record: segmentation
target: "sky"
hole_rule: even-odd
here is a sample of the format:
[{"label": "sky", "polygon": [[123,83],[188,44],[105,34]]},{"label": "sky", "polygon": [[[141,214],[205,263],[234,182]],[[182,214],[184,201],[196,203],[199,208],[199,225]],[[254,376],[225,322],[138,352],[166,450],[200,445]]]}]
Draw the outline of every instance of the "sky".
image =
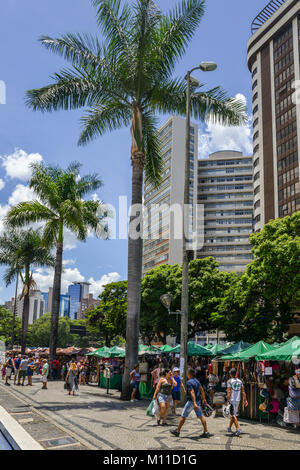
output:
[{"label": "sky", "polygon": [[[38,41],[42,34],[57,37],[69,32],[92,33],[102,39],[96,23],[95,11],[89,0],[11,0],[0,3],[0,81],[6,85],[6,104],[0,104],[0,234],[3,233],[3,218],[11,206],[19,202],[32,199],[32,194],[28,186],[30,175],[29,162],[37,161],[66,167],[72,160],[83,163],[82,174],[97,172],[105,185],[92,196],[118,208],[120,195],[130,199],[131,177],[130,154],[130,129],[124,129],[107,134],[84,147],[78,147],[77,142],[80,130],[79,120],[83,110],[46,113],[34,112],[26,107],[24,98],[26,90],[49,84],[54,73],[67,65],[63,59],[46,50]],[[266,4],[267,0],[206,0],[206,12],[198,31],[189,46],[186,55],[177,66],[175,76],[184,76],[187,70],[206,60],[217,62],[218,68],[215,72],[197,75],[199,81],[206,84],[207,89],[220,85],[232,96],[237,96],[247,101],[249,116],[251,112],[251,76],[247,67],[247,42],[251,34],[250,29],[252,20]],[[91,283],[90,291],[97,295],[106,283],[127,278],[127,239],[103,241],[91,236],[85,243],[77,243],[73,235],[66,233],[62,292],[66,291],[68,284],[74,281],[87,281]],[[252,154],[251,120],[244,128],[227,128],[199,123],[199,158],[204,157],[217,150],[239,150],[246,154]],[[53,274],[50,270],[38,269],[34,279],[43,292],[52,284]],[[14,285],[6,287],[0,279],[0,304],[14,295]],[[175,6],[176,0],[156,0],[163,12]],[[162,124],[169,116],[160,116]],[[0,268],[1,279],[5,268]]]}]

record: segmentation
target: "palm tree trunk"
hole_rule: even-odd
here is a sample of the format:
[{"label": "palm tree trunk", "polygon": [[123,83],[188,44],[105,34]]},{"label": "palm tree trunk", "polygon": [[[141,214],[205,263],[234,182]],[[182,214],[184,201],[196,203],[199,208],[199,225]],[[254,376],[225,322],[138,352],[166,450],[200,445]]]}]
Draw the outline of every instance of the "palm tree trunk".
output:
[{"label": "palm tree trunk", "polygon": [[15,292],[14,306],[13,313],[12,332],[11,337],[11,346],[12,350],[14,348],[15,338],[15,332],[16,314],[17,304],[18,286],[19,274],[17,274],[17,276]]},{"label": "palm tree trunk", "polygon": [[[139,318],[140,312],[141,290],[142,264],[142,253],[143,245],[142,232],[143,228],[141,223],[136,227],[136,235],[133,239],[129,230],[128,243],[128,278],[127,301],[126,343],[126,355],[122,394],[122,399],[126,400],[130,399],[130,378],[129,374],[138,361]],[[143,175],[145,158],[143,153],[137,152],[132,157],[132,206],[138,204],[142,205],[143,185]],[[142,217],[142,212],[139,214],[131,214],[130,219],[130,223],[139,217]]]},{"label": "palm tree trunk", "polygon": [[60,306],[61,281],[62,271],[63,241],[62,243],[62,236],[56,246],[56,260],[54,276],[53,287],[52,301],[51,318],[51,325],[50,348],[50,368],[52,362],[56,357],[56,352],[58,337],[59,312]]},{"label": "palm tree trunk", "polygon": [[29,316],[29,293],[25,294],[25,295],[23,299],[23,306],[22,325],[22,330],[21,349],[21,354],[25,355],[28,326]]},{"label": "palm tree trunk", "polygon": [[21,354],[25,355],[28,326],[29,318],[29,306],[30,299],[29,301],[30,285],[30,266],[25,266],[25,277],[24,290],[23,305],[22,324],[22,328],[21,349]]}]

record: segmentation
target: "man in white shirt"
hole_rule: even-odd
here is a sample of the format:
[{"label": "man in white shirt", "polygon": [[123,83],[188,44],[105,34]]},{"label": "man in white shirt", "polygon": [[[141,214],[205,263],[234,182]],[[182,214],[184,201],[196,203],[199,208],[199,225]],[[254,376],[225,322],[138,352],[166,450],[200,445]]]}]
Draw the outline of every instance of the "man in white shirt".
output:
[{"label": "man in white shirt", "polygon": [[237,374],[235,369],[231,369],[230,374],[230,378],[227,383],[227,401],[231,406],[231,415],[230,424],[228,428],[228,432],[232,432],[231,428],[234,424],[236,428],[235,436],[239,436],[242,432],[239,425],[237,418],[239,408],[241,399],[242,398],[244,408],[248,406],[247,399],[243,384],[241,380],[235,377]]}]

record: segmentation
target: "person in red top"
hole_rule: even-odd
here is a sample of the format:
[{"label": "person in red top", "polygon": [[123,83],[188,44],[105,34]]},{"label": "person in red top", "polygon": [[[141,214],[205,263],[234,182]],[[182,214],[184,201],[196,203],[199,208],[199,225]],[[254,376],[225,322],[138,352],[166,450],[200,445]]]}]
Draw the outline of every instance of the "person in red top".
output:
[{"label": "person in red top", "polygon": [[58,372],[60,363],[59,362],[57,359],[54,359],[51,363],[52,379],[55,380],[58,378]]}]

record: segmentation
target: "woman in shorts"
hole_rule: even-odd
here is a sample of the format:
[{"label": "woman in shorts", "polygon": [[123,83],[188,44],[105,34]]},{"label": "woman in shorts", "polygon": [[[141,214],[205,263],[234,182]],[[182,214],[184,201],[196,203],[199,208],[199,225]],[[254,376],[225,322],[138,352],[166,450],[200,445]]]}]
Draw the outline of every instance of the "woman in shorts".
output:
[{"label": "woman in shorts", "polygon": [[177,386],[177,382],[173,379],[172,371],[169,369],[164,369],[161,373],[161,377],[157,385],[154,393],[153,400],[158,400],[160,411],[157,421],[157,424],[160,425],[161,423],[161,419],[163,419],[162,426],[166,426],[167,424],[166,419],[167,421],[168,412],[170,404],[172,404],[172,390],[174,386]]},{"label": "woman in shorts", "polygon": [[130,377],[131,397],[131,402],[133,402],[137,401],[136,396],[136,395],[138,392],[140,381],[139,365],[137,364],[134,368],[130,373]]}]

